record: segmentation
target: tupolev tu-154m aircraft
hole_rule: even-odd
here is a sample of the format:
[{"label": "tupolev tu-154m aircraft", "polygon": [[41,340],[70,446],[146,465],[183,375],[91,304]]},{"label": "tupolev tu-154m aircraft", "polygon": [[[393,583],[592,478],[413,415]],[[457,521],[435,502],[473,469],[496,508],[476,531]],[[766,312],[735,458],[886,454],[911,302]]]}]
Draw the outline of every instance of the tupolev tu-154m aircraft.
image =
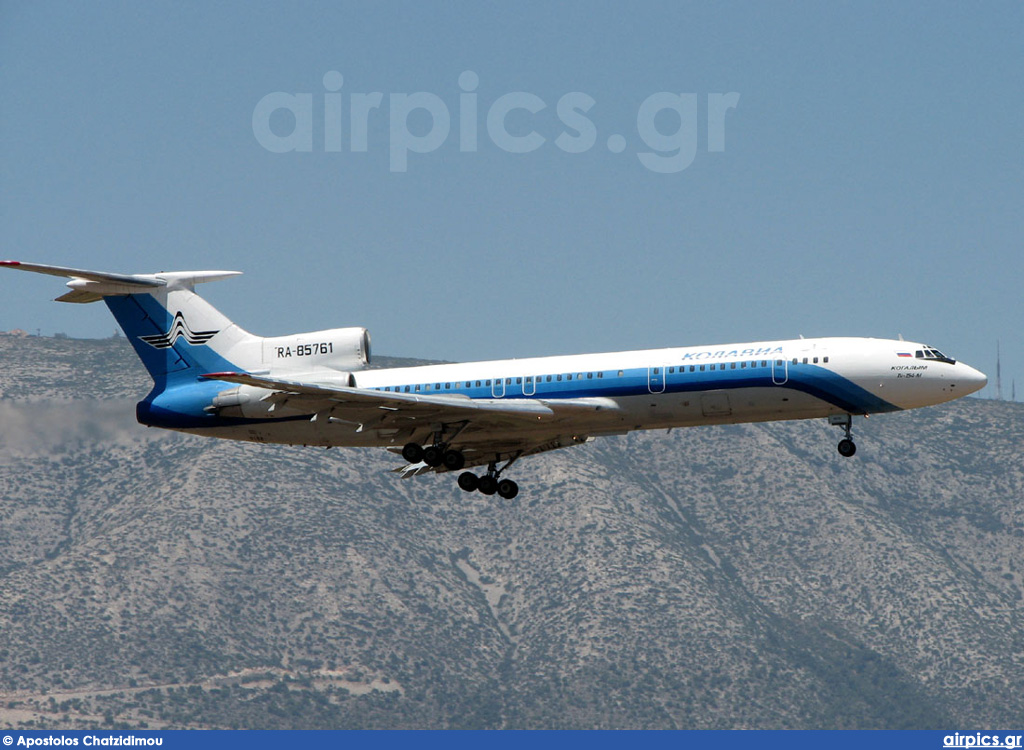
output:
[{"label": "tupolev tu-154m aircraft", "polygon": [[[140,424],[214,437],[265,443],[386,448],[408,464],[395,470],[407,476],[430,472],[459,472],[459,488],[512,499],[520,488],[503,475],[519,458],[635,430],[766,421],[823,418],[845,430],[837,449],[845,458],[855,455],[851,417],[935,405],[971,394],[986,385],[987,376],[925,344],[870,338],[817,338],[368,370],[371,340],[365,328],[349,327],[265,339],[244,331],[194,292],[195,285],[239,275],[230,271],[192,271],[126,275],[1,260],[0,267],[70,278],[60,302],[88,303],[102,300],[111,311],[153,379],[154,388],[136,407]],[[485,465],[480,475],[462,469]]]}]

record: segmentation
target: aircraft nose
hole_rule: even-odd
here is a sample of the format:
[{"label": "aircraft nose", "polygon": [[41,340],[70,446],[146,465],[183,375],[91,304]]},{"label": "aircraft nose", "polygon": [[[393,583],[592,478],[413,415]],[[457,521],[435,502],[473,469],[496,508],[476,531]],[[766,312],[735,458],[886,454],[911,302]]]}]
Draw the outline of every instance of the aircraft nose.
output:
[{"label": "aircraft nose", "polygon": [[962,389],[961,395],[965,395],[968,393],[973,393],[983,388],[987,384],[988,380],[987,376],[983,373],[967,365],[963,365],[963,372],[959,378]]}]

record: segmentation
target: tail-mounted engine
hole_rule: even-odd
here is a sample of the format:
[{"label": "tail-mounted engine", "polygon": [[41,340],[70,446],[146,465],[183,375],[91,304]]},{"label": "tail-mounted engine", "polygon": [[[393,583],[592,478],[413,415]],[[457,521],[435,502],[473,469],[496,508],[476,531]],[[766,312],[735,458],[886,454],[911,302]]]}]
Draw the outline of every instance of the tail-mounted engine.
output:
[{"label": "tail-mounted engine", "polygon": [[[300,382],[327,386],[356,387],[356,378],[354,372],[366,368],[370,361],[370,335],[364,327],[334,329],[262,339],[262,363],[267,372]],[[205,411],[227,417],[264,418],[288,417],[308,411],[308,403],[301,400],[294,405],[289,403],[292,399],[285,389],[277,394],[269,389],[248,385],[243,385],[219,391]]]},{"label": "tail-mounted engine", "polygon": [[370,337],[367,329],[360,327],[349,327],[263,339],[263,362],[272,372],[286,370],[309,370],[323,367],[341,371],[359,370],[369,366],[371,353]]}]

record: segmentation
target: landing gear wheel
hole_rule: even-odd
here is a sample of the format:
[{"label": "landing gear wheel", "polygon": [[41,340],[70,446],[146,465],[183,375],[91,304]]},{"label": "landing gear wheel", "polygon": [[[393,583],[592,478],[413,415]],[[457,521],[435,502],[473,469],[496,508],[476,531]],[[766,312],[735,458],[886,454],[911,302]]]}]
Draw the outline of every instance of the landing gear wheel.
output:
[{"label": "landing gear wheel", "polygon": [[402,454],[403,459],[412,464],[420,463],[423,460],[424,452],[423,448],[417,443],[407,443],[402,449],[401,456]]},{"label": "landing gear wheel", "polygon": [[850,439],[843,438],[838,444],[838,452],[845,457],[852,457],[856,452],[856,444]]},{"label": "landing gear wheel", "polygon": [[480,485],[480,480],[476,475],[468,471],[460,474],[457,481],[459,486],[463,491],[470,492],[476,491]]},{"label": "landing gear wheel", "polygon": [[494,477],[489,475],[485,475],[479,478],[478,489],[483,495],[494,495],[497,490],[499,485],[498,480]]},{"label": "landing gear wheel", "polygon": [[443,455],[443,464],[445,468],[451,471],[457,471],[461,469],[465,466],[465,457],[460,451],[454,450],[448,450]]},{"label": "landing gear wheel", "polygon": [[519,491],[519,488],[516,482],[508,479],[504,479],[499,481],[497,485],[497,492],[503,499],[511,499],[517,496]]},{"label": "landing gear wheel", "polygon": [[438,446],[429,446],[423,450],[423,456],[422,460],[429,466],[433,467],[437,467],[442,464],[444,457],[444,452],[442,448]]}]

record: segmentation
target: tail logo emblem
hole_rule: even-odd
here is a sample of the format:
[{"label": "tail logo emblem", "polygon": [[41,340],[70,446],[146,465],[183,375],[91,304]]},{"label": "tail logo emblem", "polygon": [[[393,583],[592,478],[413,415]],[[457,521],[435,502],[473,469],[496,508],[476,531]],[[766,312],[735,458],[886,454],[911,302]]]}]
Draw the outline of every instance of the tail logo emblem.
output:
[{"label": "tail logo emblem", "polygon": [[157,349],[164,349],[172,347],[179,337],[184,338],[188,344],[196,346],[205,344],[220,331],[215,330],[195,332],[191,330],[185,321],[182,312],[178,311],[175,315],[169,330],[165,333],[138,337],[143,341]]}]

